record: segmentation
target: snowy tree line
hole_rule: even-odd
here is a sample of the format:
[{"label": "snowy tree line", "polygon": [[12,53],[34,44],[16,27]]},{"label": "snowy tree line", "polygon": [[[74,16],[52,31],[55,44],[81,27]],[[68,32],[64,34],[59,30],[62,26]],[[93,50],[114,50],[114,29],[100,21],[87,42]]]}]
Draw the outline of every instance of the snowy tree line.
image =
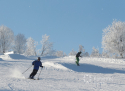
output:
[{"label": "snowy tree line", "polygon": [[[53,56],[62,57],[66,56],[66,54],[62,51],[55,51],[53,48],[53,43],[49,41],[49,36],[45,34],[45,35],[42,36],[42,40],[40,41],[41,47],[41,49],[36,49],[36,48],[38,44],[38,42],[37,42],[30,37],[31,38],[26,39],[24,35],[25,34],[19,34],[15,36],[14,35],[13,31],[7,27],[3,25],[1,26],[0,27],[0,53],[3,54],[6,52],[10,51],[14,51],[14,53],[23,54],[27,56],[37,56],[35,55],[44,56]],[[85,52],[85,50],[83,46],[81,45],[79,45],[79,51],[83,52],[82,53],[81,55],[85,57],[94,56],[98,56],[99,50],[98,50],[94,48],[93,49],[92,53],[90,56],[88,52]],[[77,52],[73,50],[68,54],[68,55],[73,56],[77,54]]]},{"label": "snowy tree line", "polygon": [[[0,53],[4,54],[6,52],[10,51],[14,51],[15,53],[22,54],[29,56],[37,56],[35,55],[44,56],[53,56],[62,57],[66,56],[66,54],[62,51],[55,51],[53,48],[53,43],[49,41],[49,36],[45,34],[44,36],[43,34],[41,41],[40,40],[41,48],[42,49],[36,49],[36,48],[39,43],[33,40],[31,37],[27,39],[25,37],[23,34],[19,34],[15,36],[14,35],[13,31],[9,28],[3,25],[1,26],[0,27]],[[101,53],[99,53],[99,48],[97,48],[93,47],[92,50],[91,54],[85,51],[84,47],[81,45],[79,45],[79,50],[77,50],[82,52],[81,56],[86,57],[105,57],[120,58],[124,58],[125,56],[125,22],[118,21],[114,20],[112,24],[113,25],[110,25],[103,30],[102,39],[102,44],[103,52]],[[72,49],[70,53],[67,55],[71,56],[74,56],[78,53]]]},{"label": "snowy tree line", "polygon": [[19,34],[15,36],[14,35],[13,31],[7,27],[3,25],[1,26],[0,27],[0,53],[3,54],[6,52],[10,51],[14,51],[14,53],[21,54],[23,54],[27,56],[52,56],[62,57],[66,55],[66,54],[62,52],[64,51],[55,51],[53,48],[53,43],[49,41],[49,36],[45,34],[44,36],[43,34],[41,41],[40,40],[41,48],[42,49],[36,49],[36,48],[38,44],[38,42],[37,42],[30,37],[31,38],[25,39],[27,38],[23,35],[25,34]]},{"label": "snowy tree line", "polygon": [[[81,51],[82,52],[81,56],[84,57],[101,57],[101,54],[99,52],[99,48],[97,48],[93,47],[92,49],[92,53],[90,55],[89,53],[85,51],[84,46],[80,45],[79,46],[79,53]],[[68,54],[71,56],[75,56],[77,53],[77,51],[74,51],[72,48],[72,51]]]},{"label": "snowy tree line", "polygon": [[[53,48],[53,43],[49,41],[49,36],[45,34],[44,36],[43,34],[41,41],[40,40],[41,48],[42,49],[36,49],[36,48],[39,43],[34,40],[32,39],[34,38],[29,37],[27,40],[24,35],[25,34],[18,34],[15,36],[12,30],[7,27],[3,25],[1,26],[0,27],[0,53],[3,54],[6,52],[10,51],[14,51],[14,53],[21,54],[23,54],[27,56],[52,56],[63,57],[67,55],[62,51],[55,51]],[[81,44],[79,47],[79,51],[81,51],[83,56],[87,56],[89,55],[86,51],[86,54],[84,48]],[[77,52],[76,52],[72,50],[69,54],[70,55],[76,55]]]}]

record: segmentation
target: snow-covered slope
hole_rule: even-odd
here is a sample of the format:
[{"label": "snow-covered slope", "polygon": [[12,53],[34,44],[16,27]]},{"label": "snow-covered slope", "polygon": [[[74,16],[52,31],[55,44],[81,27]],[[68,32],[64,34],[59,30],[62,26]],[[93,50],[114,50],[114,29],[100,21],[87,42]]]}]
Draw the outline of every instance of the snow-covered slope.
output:
[{"label": "snow-covered slope", "polygon": [[[76,66],[75,61],[75,57],[71,56],[70,57],[58,58],[44,58],[41,60],[43,63],[44,68],[40,69],[35,77],[36,78],[37,78],[40,72],[40,70],[42,70],[40,76],[40,80],[34,80],[26,79],[32,71],[32,67],[33,68],[31,64],[33,60],[31,58],[20,55],[14,54],[8,54],[4,55],[0,55],[0,68],[1,69],[0,74],[0,91],[124,91],[125,87],[125,61],[122,59],[118,59],[98,58],[89,58],[85,57],[80,59],[80,66]],[[31,68],[23,74],[22,74],[25,70],[29,69],[27,68]]]}]

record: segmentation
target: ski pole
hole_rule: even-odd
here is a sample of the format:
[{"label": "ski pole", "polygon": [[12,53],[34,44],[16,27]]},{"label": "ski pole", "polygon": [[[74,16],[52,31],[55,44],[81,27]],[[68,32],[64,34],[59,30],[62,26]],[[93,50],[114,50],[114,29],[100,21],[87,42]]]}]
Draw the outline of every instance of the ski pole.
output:
[{"label": "ski pole", "polygon": [[33,66],[31,65],[27,70],[22,73],[23,74],[30,68]]},{"label": "ski pole", "polygon": [[42,69],[42,67],[38,76],[37,80],[39,80],[39,77],[41,73]]}]

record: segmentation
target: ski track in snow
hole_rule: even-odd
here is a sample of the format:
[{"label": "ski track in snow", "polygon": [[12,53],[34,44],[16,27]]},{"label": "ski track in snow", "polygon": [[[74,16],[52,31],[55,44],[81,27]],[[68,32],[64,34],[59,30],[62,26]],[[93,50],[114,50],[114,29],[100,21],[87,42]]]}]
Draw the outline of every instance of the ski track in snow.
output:
[{"label": "ski track in snow", "polygon": [[[71,56],[70,57],[56,58],[43,58],[41,61],[43,62],[43,66],[46,66],[41,70],[40,80],[34,80],[26,79],[32,71],[33,67],[32,67],[27,71],[23,74],[22,74],[27,68],[31,66],[32,61],[34,61],[35,60],[31,58],[29,59],[25,57],[18,55],[19,59],[14,54],[10,56],[10,55],[7,54],[3,56],[0,56],[0,70],[1,68],[0,75],[0,91],[124,91],[125,87],[125,63],[124,59],[119,59],[99,58],[89,58],[85,57],[80,59],[80,66],[76,66],[75,61],[75,57]],[[36,78],[37,78],[39,73],[41,69],[40,69],[35,77]]]}]

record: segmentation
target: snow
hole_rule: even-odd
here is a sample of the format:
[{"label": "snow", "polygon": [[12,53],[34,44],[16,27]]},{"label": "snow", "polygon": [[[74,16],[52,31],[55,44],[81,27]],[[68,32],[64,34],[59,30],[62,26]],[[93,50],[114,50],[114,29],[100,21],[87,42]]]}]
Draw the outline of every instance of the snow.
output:
[{"label": "snow", "polygon": [[[38,57],[26,57],[22,55],[17,54],[9,53],[10,54],[0,55],[0,70],[1,68],[0,75],[0,91],[124,91],[125,87],[125,63],[124,59],[118,59],[100,58],[96,58],[86,57],[80,58],[80,66],[76,66],[75,61],[75,57],[73,56],[58,58],[54,58],[50,57],[46,58],[41,58],[43,63],[44,68],[42,69],[40,68],[35,78],[38,78],[41,69],[41,73],[39,77],[41,79],[39,80],[34,80],[26,79],[32,71],[33,67],[31,64],[34,59]],[[22,73],[25,71],[26,71],[23,75]],[[26,70],[29,68],[27,72]]]}]

